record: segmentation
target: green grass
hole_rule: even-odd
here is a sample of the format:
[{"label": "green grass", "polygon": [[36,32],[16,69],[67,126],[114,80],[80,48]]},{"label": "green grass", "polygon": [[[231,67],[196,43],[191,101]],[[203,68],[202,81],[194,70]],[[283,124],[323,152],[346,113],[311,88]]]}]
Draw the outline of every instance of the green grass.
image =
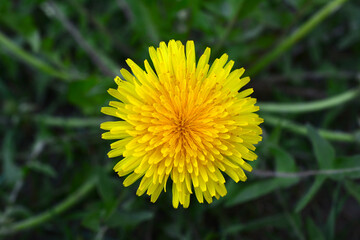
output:
[{"label": "green grass", "polygon": [[[1,106],[0,151],[1,166],[0,179],[0,239],[256,239],[358,239],[360,235],[358,227],[360,208],[360,119],[359,112],[360,60],[360,3],[349,0],[285,0],[267,1],[263,0],[159,1],[132,0],[106,1],[81,0],[77,1],[35,1],[0,1],[0,102]],[[189,209],[172,209],[170,192],[163,193],[155,204],[150,203],[148,196],[135,196],[137,184],[124,189],[121,179],[111,169],[117,160],[108,159],[109,143],[101,139],[100,123],[106,119],[99,111],[111,98],[105,90],[116,85],[113,81],[122,66],[127,68],[125,61],[128,57],[141,65],[148,56],[148,47],[170,39],[195,40],[198,58],[208,45],[213,51],[211,61],[226,52],[235,63],[236,68],[244,67],[252,79],[248,87],[253,87],[263,119],[263,140],[255,150],[259,157],[247,182],[237,184],[227,180],[228,195],[210,205],[199,204],[193,196]]]}]

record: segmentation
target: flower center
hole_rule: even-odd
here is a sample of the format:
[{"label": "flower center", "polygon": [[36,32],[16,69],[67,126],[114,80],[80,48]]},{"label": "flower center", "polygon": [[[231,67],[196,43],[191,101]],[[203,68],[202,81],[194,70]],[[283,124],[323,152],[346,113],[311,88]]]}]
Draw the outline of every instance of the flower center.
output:
[{"label": "flower center", "polygon": [[188,121],[183,117],[182,116],[175,121],[176,129],[175,127],[176,131],[176,132],[181,133],[179,134],[183,135],[188,131],[189,127]]}]

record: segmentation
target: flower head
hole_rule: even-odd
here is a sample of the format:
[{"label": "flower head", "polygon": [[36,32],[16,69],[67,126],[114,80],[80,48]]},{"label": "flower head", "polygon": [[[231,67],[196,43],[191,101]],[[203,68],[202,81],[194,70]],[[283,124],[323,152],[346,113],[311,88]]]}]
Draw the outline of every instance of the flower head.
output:
[{"label": "flower head", "polygon": [[124,69],[120,71],[125,81],[116,76],[117,89],[109,89],[108,93],[120,101],[110,101],[110,107],[102,107],[102,113],[116,117],[120,120],[102,123],[101,128],[108,131],[101,136],[105,139],[118,139],[110,145],[112,150],[108,153],[109,158],[124,156],[114,167],[119,176],[128,175],[123,183],[126,187],[141,179],[137,192],[139,196],[146,193],[151,196],[151,202],[155,202],[163,190],[166,192],[166,185],[170,177],[172,184],[173,205],[176,209],[180,202],[186,209],[190,202],[190,195],[194,192],[199,202],[212,202],[213,197],[225,196],[227,192],[223,172],[230,176],[235,182],[247,180],[244,170],[251,172],[252,168],[246,161],[252,161],[257,158],[254,145],[261,141],[262,130],[258,125],[263,121],[255,112],[260,108],[255,105],[257,100],[248,96],[254,91],[250,89],[238,91],[251,79],[247,77],[241,78],[245,68],[231,70],[235,62],[228,61],[228,55],[224,54],[211,65],[208,65],[211,49],[207,48],[196,65],[194,41],[188,41],[186,47],[179,41],[170,40],[168,45],[161,41],[159,48],[150,47],[149,52],[155,71],[145,59],[145,71],[128,58],[127,62],[133,74]]}]

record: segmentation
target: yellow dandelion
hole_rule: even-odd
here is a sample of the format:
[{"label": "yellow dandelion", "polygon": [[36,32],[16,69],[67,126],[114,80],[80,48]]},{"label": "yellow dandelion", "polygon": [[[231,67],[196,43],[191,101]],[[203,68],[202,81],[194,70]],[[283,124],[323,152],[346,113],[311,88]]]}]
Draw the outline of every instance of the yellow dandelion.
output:
[{"label": "yellow dandelion", "polygon": [[109,89],[108,93],[120,101],[110,101],[110,107],[103,107],[101,111],[105,114],[118,118],[121,120],[101,123],[101,128],[108,131],[101,136],[105,139],[119,140],[111,144],[111,150],[108,154],[109,158],[124,156],[113,168],[121,177],[128,175],[123,183],[126,187],[141,179],[137,192],[139,196],[146,192],[151,198],[151,202],[155,202],[163,190],[166,192],[166,185],[170,177],[172,184],[172,203],[176,209],[180,202],[186,209],[190,202],[190,195],[194,193],[198,201],[211,203],[214,197],[218,198],[227,194],[223,172],[230,176],[235,182],[247,180],[244,170],[251,172],[252,168],[246,161],[254,161],[257,157],[254,145],[261,141],[262,130],[258,125],[264,121],[255,113],[260,108],[255,105],[257,99],[249,97],[254,89],[239,90],[250,81],[249,77],[241,78],[245,68],[231,70],[235,62],[228,61],[228,55],[224,54],[210,66],[208,62],[210,57],[210,48],[207,48],[196,65],[195,49],[193,41],[188,41],[186,47],[179,41],[171,40],[168,44],[161,42],[159,48],[150,47],[149,52],[155,71],[145,59],[145,71],[130,59],[126,61],[133,74],[124,69],[120,71],[125,80],[115,77],[117,89]]}]

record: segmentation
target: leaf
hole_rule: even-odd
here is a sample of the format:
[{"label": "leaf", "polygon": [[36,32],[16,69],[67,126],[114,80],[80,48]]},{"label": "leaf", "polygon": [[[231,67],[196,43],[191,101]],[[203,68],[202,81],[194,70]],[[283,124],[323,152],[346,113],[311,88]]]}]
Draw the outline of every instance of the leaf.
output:
[{"label": "leaf", "polygon": [[237,189],[229,190],[229,195],[225,204],[225,206],[229,207],[249,201],[260,197],[270,193],[276,190],[276,189],[289,187],[298,182],[296,181],[289,181],[289,179],[282,178],[280,179],[274,179],[262,180],[251,183],[241,184],[237,184]]},{"label": "leaf", "polygon": [[[230,5],[225,5],[228,7],[224,10],[224,14],[228,19],[229,22],[232,19],[230,18],[236,17],[237,12],[241,10],[243,3],[244,5],[244,0],[229,0],[228,3]],[[218,11],[219,6],[215,6],[214,9],[214,11]]]},{"label": "leaf", "polygon": [[351,172],[346,172],[343,174],[339,174],[332,176],[330,176],[334,179],[341,179],[345,177],[347,178],[351,178],[355,179],[360,178],[360,155],[353,155],[355,156],[341,157],[337,158],[335,162],[335,168],[338,169],[352,169],[355,171]]},{"label": "leaf", "polygon": [[270,140],[268,141],[274,144],[274,145],[278,145],[281,137],[282,132],[282,128],[281,124],[277,124],[276,126],[271,133],[268,139]]},{"label": "leaf", "polygon": [[314,182],[313,184],[305,195],[300,199],[296,205],[295,210],[295,212],[299,213],[311,200],[315,195],[318,191],[324,182],[326,178],[325,176],[320,175],[316,177]]},{"label": "leaf", "polygon": [[299,239],[305,239],[302,229],[303,229],[302,224],[302,219],[300,214],[286,212],[285,214],[287,217],[288,225],[290,229],[291,227],[290,231],[294,234],[291,234],[295,236]]},{"label": "leaf", "polygon": [[36,29],[33,16],[25,14],[18,14],[18,15],[10,13],[6,14],[5,13],[3,17],[2,15],[2,21],[4,24],[12,29],[22,36],[27,37],[31,35]]},{"label": "leaf", "polygon": [[[137,17],[134,19],[135,27],[142,35],[142,36],[146,35],[146,36],[149,42],[150,39],[152,43],[158,43],[160,40],[160,38],[158,30],[158,24],[154,24],[154,20],[153,17],[154,15],[159,16],[159,14],[152,13],[149,9],[147,5],[140,1],[134,1],[126,0],[126,1],[129,6],[131,10],[133,15]],[[156,10],[158,9],[154,9],[154,11]]]},{"label": "leaf", "polygon": [[316,129],[309,125],[307,127],[307,131],[311,141],[315,154],[317,160],[319,164],[320,169],[331,169],[334,167],[335,161],[335,151],[333,147],[329,142],[319,135]]},{"label": "leaf", "polygon": [[33,160],[27,165],[30,169],[44,174],[52,178],[55,178],[57,175],[55,171],[51,165],[46,164],[39,161]]},{"label": "leaf", "polygon": [[94,231],[98,231],[99,227],[100,229],[101,213],[101,207],[94,205],[93,204],[92,209],[86,209],[89,211],[86,211],[82,219],[82,225],[89,229],[93,230]]},{"label": "leaf", "polygon": [[116,212],[110,217],[110,218],[106,220],[106,224],[110,227],[117,227],[121,226],[126,228],[127,227],[134,227],[136,226],[142,222],[147,221],[153,219],[154,215],[154,213],[150,211],[140,211],[124,212],[124,210],[120,210]]},{"label": "leaf", "polygon": [[319,229],[311,218],[307,218],[306,225],[307,231],[309,238],[307,239],[312,240],[325,240],[325,237],[320,229]]},{"label": "leaf", "polygon": [[3,140],[2,153],[4,161],[3,162],[3,173],[4,177],[7,182],[12,183],[19,179],[21,176],[21,172],[14,162],[15,159],[14,156],[16,146],[15,145],[15,140],[14,138],[15,132],[14,130],[11,130],[7,131]]},{"label": "leaf", "polygon": [[278,146],[276,147],[272,146],[271,149],[270,149],[275,158],[276,167],[276,171],[281,172],[293,172],[297,171],[297,170],[294,158],[288,153],[285,150]]},{"label": "leaf", "polygon": [[349,194],[353,196],[359,203],[360,205],[360,187],[358,183],[357,185],[354,181],[348,180],[346,180],[345,183],[345,188]]},{"label": "leaf", "polygon": [[287,218],[285,214],[277,214],[275,215],[267,216],[262,218],[253,220],[254,221],[247,222],[243,224],[242,223],[232,224],[227,225],[224,229],[223,232],[224,235],[228,235],[238,233],[244,231],[249,231],[259,229],[261,229],[265,227],[274,227],[283,228],[287,227]]},{"label": "leaf", "polygon": [[111,204],[115,199],[114,190],[112,186],[112,182],[109,175],[103,169],[99,169],[98,172],[98,176],[99,174],[97,185],[97,189],[105,205],[113,205]]},{"label": "leaf", "polygon": [[38,52],[40,48],[41,42],[41,40],[39,32],[36,30],[34,31],[29,35],[28,40],[32,48],[33,52]]},{"label": "leaf", "polygon": [[240,20],[241,19],[242,19],[249,15],[252,11],[256,9],[260,2],[264,0],[255,0],[247,1],[249,0],[245,1],[244,1],[238,14]]},{"label": "leaf", "polygon": [[8,87],[6,83],[5,85],[5,81],[0,77],[0,95],[1,95],[3,99],[7,99],[7,101],[3,102],[3,113],[6,112],[4,113],[8,112],[6,110],[8,104],[12,102],[10,101],[12,97],[11,93],[9,89],[9,85]]},{"label": "leaf", "polygon": [[109,88],[109,84],[113,84],[110,86],[115,87],[115,83],[111,81],[105,81],[99,82],[97,78],[93,77],[90,77],[85,80],[73,82],[69,83],[68,92],[67,98],[69,102],[79,107],[84,112],[88,114],[92,113],[99,113],[99,110],[102,104],[104,104],[109,97],[106,91]]},{"label": "leaf", "polygon": [[327,218],[326,227],[325,232],[327,236],[326,239],[334,239],[335,226],[336,224],[337,216],[340,212],[342,208],[344,205],[346,198],[346,196],[342,196],[341,200],[340,198],[340,192],[341,186],[339,182],[336,187],[333,191],[332,194],[333,194],[332,199],[331,209],[329,214]]}]

